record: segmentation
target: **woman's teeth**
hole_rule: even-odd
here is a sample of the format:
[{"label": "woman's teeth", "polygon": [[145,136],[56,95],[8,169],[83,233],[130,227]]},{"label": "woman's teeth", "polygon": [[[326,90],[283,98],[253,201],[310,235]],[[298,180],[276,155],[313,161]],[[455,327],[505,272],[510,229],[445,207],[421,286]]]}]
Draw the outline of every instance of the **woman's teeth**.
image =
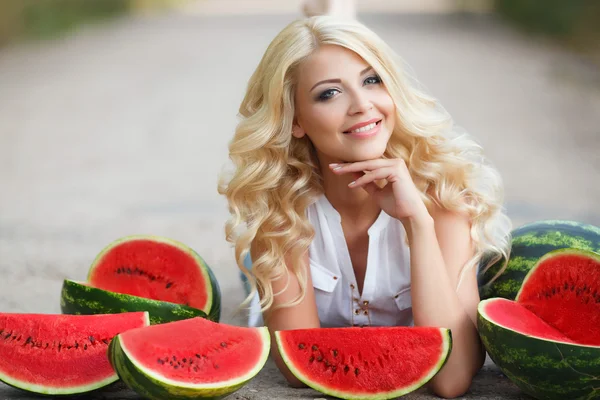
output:
[{"label": "woman's teeth", "polygon": [[377,124],[378,123],[372,123],[368,125],[348,132],[351,133],[357,133],[369,131],[369,130],[374,129]]}]

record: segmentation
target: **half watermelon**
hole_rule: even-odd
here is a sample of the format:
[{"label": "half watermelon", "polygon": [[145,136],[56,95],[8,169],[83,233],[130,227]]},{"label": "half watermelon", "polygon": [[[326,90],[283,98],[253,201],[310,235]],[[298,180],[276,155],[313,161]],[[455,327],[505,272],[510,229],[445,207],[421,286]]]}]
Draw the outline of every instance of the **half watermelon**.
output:
[{"label": "half watermelon", "polygon": [[[221,295],[219,285],[211,269],[197,253],[185,244],[163,237],[148,235],[134,235],[119,239],[111,243],[101,251],[92,264],[88,276],[87,285],[108,291],[183,305],[201,310],[213,321],[219,321],[221,310]],[[94,302],[94,295],[82,300]]]},{"label": "half watermelon", "polygon": [[[511,250],[509,260],[505,270],[500,271],[506,261],[504,257],[488,268],[482,268],[478,275],[480,296],[481,300],[498,297],[514,300],[525,278],[534,265],[538,262],[540,258],[550,251],[565,248],[581,249],[589,251],[600,252],[600,227],[576,221],[562,220],[540,220],[519,227],[511,232]],[[482,262],[482,267],[488,262],[486,257]]]},{"label": "half watermelon", "polygon": [[147,312],[136,312],[107,315],[76,316],[72,315],[0,313],[0,380],[12,386],[28,391],[43,394],[60,395],[84,393],[103,387],[118,380],[118,376],[110,365],[107,353],[108,345],[114,336],[130,329],[147,326],[149,322]]},{"label": "half watermelon", "polygon": [[260,371],[266,362],[270,351],[270,337],[266,327],[252,328],[233,326],[215,322],[202,318],[192,318],[129,331],[117,336],[111,343],[109,349],[109,356],[111,363],[125,384],[142,396],[151,399],[180,399],[219,398],[229,395],[242,387]]},{"label": "half watermelon", "polygon": [[496,298],[481,301],[478,307],[478,327],[481,338],[491,358],[512,381],[526,393],[538,399],[600,399],[600,254],[574,249],[562,249],[549,252],[539,260],[528,274],[515,300]]},{"label": "half watermelon", "polygon": [[451,351],[452,345],[451,333],[449,329],[430,327],[345,327],[341,328],[320,328],[277,331],[275,336],[279,351],[289,370],[301,381],[316,390],[329,395],[344,399],[391,399],[411,392],[422,386],[435,376],[445,363]]}]

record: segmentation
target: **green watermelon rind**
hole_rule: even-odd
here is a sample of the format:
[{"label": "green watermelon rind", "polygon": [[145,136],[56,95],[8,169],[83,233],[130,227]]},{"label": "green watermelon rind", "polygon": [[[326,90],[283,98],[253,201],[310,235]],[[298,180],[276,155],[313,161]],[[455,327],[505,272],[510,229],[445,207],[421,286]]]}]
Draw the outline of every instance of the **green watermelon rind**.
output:
[{"label": "green watermelon rind", "polygon": [[537,261],[525,277],[522,284],[514,300],[518,301],[522,292],[526,286],[528,282],[534,279],[535,273],[544,262],[550,259],[566,255],[575,255],[584,257],[592,259],[599,263],[600,263],[600,254],[595,252],[581,249],[577,248],[563,248],[548,252]]},{"label": "green watermelon rind", "polygon": [[208,384],[185,384],[184,382],[171,380],[142,366],[130,353],[122,342],[121,335],[117,335],[110,343],[108,351],[110,362],[120,378],[130,389],[147,398],[159,400],[168,399],[179,400],[199,398],[221,399],[240,389],[257,375],[263,368],[268,358],[270,351],[270,336],[267,327],[252,328],[259,332],[263,345],[263,351],[258,361],[245,375],[231,379],[227,381]]},{"label": "green watermelon rind", "polygon": [[511,232],[511,253],[505,270],[490,284],[490,280],[497,274],[504,263],[505,259],[499,260],[486,270],[480,272],[478,278],[480,299],[484,300],[489,298],[500,297],[514,300],[520,288],[524,278],[541,257],[551,251],[563,248],[575,248],[600,253],[600,228],[593,225],[577,221],[561,220],[540,220],[522,226]]},{"label": "green watermelon rind", "polygon": [[189,255],[195,260],[204,279],[206,285],[205,289],[207,297],[207,301],[205,306],[201,310],[205,312],[212,321],[219,322],[221,314],[221,295],[219,283],[211,269],[202,257],[190,247],[179,241],[172,239],[155,235],[138,234],[136,235],[128,235],[113,241],[103,248],[93,261],[88,272],[87,280],[90,281],[96,267],[107,253],[115,247],[126,242],[138,240],[147,240],[170,245],[175,247]]},{"label": "green watermelon rind", "polygon": [[494,298],[481,301],[478,306],[478,331],[484,345],[490,357],[508,378],[524,392],[538,399],[557,400],[571,399],[579,400],[598,398],[600,392],[600,347],[568,343],[556,340],[545,339],[517,332],[493,321],[485,312],[485,305],[495,301],[513,301],[503,298]]},{"label": "green watermelon rind", "polygon": [[345,392],[325,387],[315,382],[301,372],[295,365],[285,350],[281,336],[282,331],[275,331],[276,344],[282,359],[292,374],[302,382],[313,389],[322,393],[344,399],[351,400],[360,400],[364,399],[375,400],[384,400],[393,399],[414,391],[420,388],[432,379],[441,369],[447,361],[452,349],[452,335],[450,330],[445,328],[438,328],[442,338],[443,347],[441,350],[440,358],[436,364],[420,381],[414,384],[394,391],[374,393],[370,392],[361,393],[355,392]]},{"label": "green watermelon rind", "polygon": [[151,325],[159,324],[196,317],[209,318],[204,311],[184,305],[169,302],[154,300],[132,295],[118,293],[93,287],[74,280],[64,279],[60,299],[61,310],[63,314],[82,315],[105,314],[141,311],[148,311]]},{"label": "green watermelon rind", "polygon": [[[106,387],[118,381],[119,377],[117,373],[113,371],[112,375],[105,379],[88,385],[75,386],[63,388],[52,388],[45,386],[33,384],[27,384],[22,381],[17,380],[5,375],[0,372],[0,380],[6,384],[15,388],[29,392],[45,395],[57,396],[68,395],[74,395],[92,392]],[[150,322],[148,313],[146,311],[144,318],[144,325],[149,326]]]},{"label": "green watermelon rind", "polygon": [[50,387],[33,384],[25,384],[24,382],[13,379],[1,373],[0,374],[0,381],[2,381],[6,384],[15,388],[29,392],[40,394],[57,396],[58,395],[70,395],[88,393],[105,387],[120,380],[118,376],[115,372],[109,377],[104,380],[92,384],[65,388],[50,388]]}]

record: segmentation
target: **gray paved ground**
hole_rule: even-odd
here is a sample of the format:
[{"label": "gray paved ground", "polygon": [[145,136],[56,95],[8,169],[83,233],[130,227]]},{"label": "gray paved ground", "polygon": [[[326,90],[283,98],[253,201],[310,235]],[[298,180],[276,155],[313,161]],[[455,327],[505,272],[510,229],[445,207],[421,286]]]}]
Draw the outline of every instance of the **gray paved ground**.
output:
[{"label": "gray paved ground", "polygon": [[[20,312],[59,312],[59,291],[63,278],[84,279],[93,257],[111,240],[133,233],[152,233],[175,238],[193,246],[213,267],[224,292],[224,322],[243,324],[242,315],[233,313],[242,296],[230,249],[223,237],[223,224],[227,216],[224,202],[216,192],[217,173],[226,162],[226,147],[235,125],[237,108],[249,75],[272,37],[295,15],[241,16],[172,15],[148,18],[126,18],[53,42],[21,46],[0,50],[0,310]],[[516,225],[543,218],[567,218],[600,224],[599,156],[600,96],[597,71],[581,61],[544,44],[527,39],[488,18],[477,19],[445,16],[363,15],[363,19],[407,59],[427,87],[440,98],[458,122],[478,138],[505,178],[508,210]],[[247,399],[323,397],[313,390],[289,390],[270,363],[263,373],[231,398]],[[525,397],[488,362],[465,399],[520,399]],[[133,393],[118,386],[99,393],[95,398],[136,399]],[[31,398],[26,394],[0,385],[0,398]],[[431,398],[425,391],[407,397],[411,399]]]}]

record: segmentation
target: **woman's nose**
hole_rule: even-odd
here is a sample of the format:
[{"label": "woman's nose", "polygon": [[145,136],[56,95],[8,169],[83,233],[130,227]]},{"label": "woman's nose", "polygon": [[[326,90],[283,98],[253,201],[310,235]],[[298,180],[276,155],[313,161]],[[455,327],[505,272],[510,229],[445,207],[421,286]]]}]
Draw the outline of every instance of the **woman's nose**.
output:
[{"label": "woman's nose", "polygon": [[348,113],[351,115],[365,113],[373,108],[373,104],[368,96],[362,93],[357,93],[352,96],[352,102],[350,105]]}]

